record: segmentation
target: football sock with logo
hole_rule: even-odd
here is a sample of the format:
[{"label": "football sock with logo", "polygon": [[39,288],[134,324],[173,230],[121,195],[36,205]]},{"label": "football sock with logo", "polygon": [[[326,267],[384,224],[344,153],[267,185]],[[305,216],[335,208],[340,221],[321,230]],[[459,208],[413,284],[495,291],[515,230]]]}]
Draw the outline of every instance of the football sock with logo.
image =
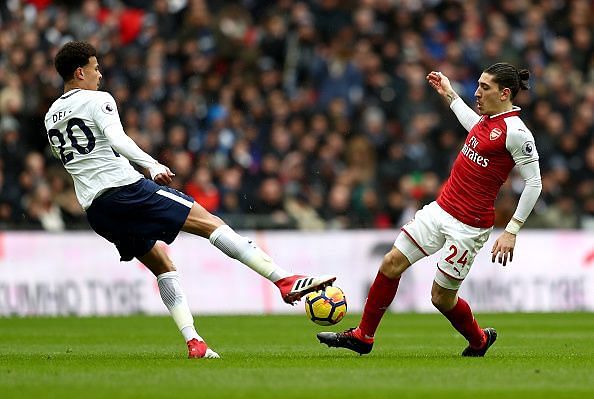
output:
[{"label": "football sock with logo", "polygon": [[380,322],[385,312],[392,302],[396,294],[399,285],[400,277],[393,279],[388,277],[380,271],[377,275],[369,291],[367,299],[364,308],[362,318],[357,330],[361,333],[361,337],[368,340],[372,340]]},{"label": "football sock with logo", "polygon": [[450,321],[452,325],[461,335],[465,337],[473,348],[480,348],[484,343],[485,337],[483,332],[476,321],[470,307],[466,301],[459,297],[456,304],[450,311],[442,312],[446,318]]},{"label": "football sock with logo", "polygon": [[238,260],[262,276],[273,282],[292,275],[292,274],[281,268],[263,251],[250,239],[236,233],[232,228],[227,225],[223,225],[219,227],[209,236],[209,242],[230,257]]},{"label": "football sock with logo", "polygon": [[203,341],[196,331],[194,325],[193,317],[191,313],[184,293],[179,280],[179,275],[177,271],[172,271],[160,274],[157,278],[157,282],[161,297],[165,305],[168,309],[177,326],[184,337],[186,342],[194,338]]}]

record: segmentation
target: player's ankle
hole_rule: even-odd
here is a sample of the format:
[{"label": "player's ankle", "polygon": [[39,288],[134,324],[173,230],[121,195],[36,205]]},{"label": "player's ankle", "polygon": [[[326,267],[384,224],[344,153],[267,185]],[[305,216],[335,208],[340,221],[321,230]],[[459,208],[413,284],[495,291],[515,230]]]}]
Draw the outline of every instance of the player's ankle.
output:
[{"label": "player's ankle", "polygon": [[360,328],[361,327],[358,327],[353,330],[353,335],[358,339],[366,343],[370,344],[374,343],[374,336],[365,334]]},{"label": "player's ankle", "polygon": [[278,287],[288,284],[290,281],[291,283],[298,278],[304,276],[298,275],[292,275],[284,276],[280,278],[276,278],[277,276],[273,274],[272,273],[269,279]]},{"label": "player's ankle", "polygon": [[484,331],[485,330],[481,330],[482,336],[479,344],[475,346],[473,343],[469,343],[471,348],[476,350],[481,349],[487,345],[487,336]]},{"label": "player's ankle", "polygon": [[273,272],[266,278],[270,281],[275,284],[282,279],[287,277],[287,276],[274,272]]}]

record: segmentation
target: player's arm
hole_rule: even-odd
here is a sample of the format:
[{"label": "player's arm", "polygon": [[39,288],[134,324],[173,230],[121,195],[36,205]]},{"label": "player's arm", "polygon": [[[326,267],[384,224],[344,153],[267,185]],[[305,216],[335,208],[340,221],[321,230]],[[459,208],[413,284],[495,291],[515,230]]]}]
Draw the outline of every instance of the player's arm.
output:
[{"label": "player's arm", "polygon": [[440,72],[431,71],[426,78],[430,86],[436,90],[448,103],[459,121],[467,131],[470,131],[475,124],[479,122],[480,116],[471,109],[459,96],[453,89],[448,78]]},{"label": "player's arm", "polygon": [[504,231],[517,235],[519,231],[534,207],[542,190],[542,185],[539,165],[538,161],[533,161],[529,163],[521,165],[517,165],[517,169],[525,182],[525,186],[519,199],[517,207],[512,218]]},{"label": "player's arm", "polygon": [[504,231],[496,241],[492,249],[492,262],[497,258],[499,263],[506,265],[508,256],[511,262],[513,259],[513,253],[517,235],[534,207],[542,190],[542,185],[537,153],[533,138],[530,132],[523,130],[509,133],[506,145],[516,163],[516,167],[519,173],[525,181],[525,185],[512,218],[507,225]]},{"label": "player's arm", "polygon": [[148,169],[153,180],[159,184],[170,184],[174,175],[167,167],[161,164],[137,146],[137,145],[130,137],[126,135],[120,120],[115,101],[109,93],[105,92],[94,92],[93,96],[93,118],[97,126],[103,133],[109,141],[111,146],[114,150],[128,159],[128,160]]},{"label": "player's arm", "polygon": [[121,123],[115,123],[105,127],[103,131],[113,149],[120,154],[124,156],[129,160],[149,170],[152,179],[159,184],[170,184],[174,175],[166,166],[161,164],[141,149],[138,146],[130,137],[125,134]]}]

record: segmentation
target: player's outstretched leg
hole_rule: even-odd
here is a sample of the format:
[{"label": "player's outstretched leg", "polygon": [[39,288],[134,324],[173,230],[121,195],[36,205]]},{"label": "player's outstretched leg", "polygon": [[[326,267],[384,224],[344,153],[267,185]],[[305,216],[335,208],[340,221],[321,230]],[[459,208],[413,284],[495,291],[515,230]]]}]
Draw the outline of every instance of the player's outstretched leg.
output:
[{"label": "player's outstretched leg", "polygon": [[361,355],[370,353],[373,346],[373,339],[365,339],[358,328],[351,328],[345,331],[336,333],[332,332],[322,332],[317,334],[317,338],[319,339],[320,343],[324,343],[330,347],[337,347],[349,349],[360,354]]},{"label": "player's outstretched leg", "polygon": [[497,331],[493,328],[486,328],[482,330],[485,336],[485,341],[483,345],[479,348],[474,348],[469,345],[465,348],[461,355],[465,357],[483,357],[486,353],[489,348],[493,345],[497,338]]},{"label": "player's outstretched leg", "polygon": [[336,276],[327,275],[317,276],[313,276],[293,275],[276,264],[270,256],[269,256],[255,244],[253,240],[238,234],[228,225],[221,225],[215,229],[209,237],[210,242],[224,253],[230,257],[238,260],[275,284],[279,289],[283,300],[287,303],[292,304],[296,301],[300,300],[302,296],[310,292],[322,289],[331,284],[336,280]]},{"label": "player's outstretched leg", "polygon": [[291,304],[299,300],[308,293],[324,289],[326,287],[332,285],[336,278],[336,276],[328,275],[314,276],[314,277],[299,275],[291,275],[293,276],[286,277],[276,281],[274,283],[280,290],[282,298],[286,303]]}]

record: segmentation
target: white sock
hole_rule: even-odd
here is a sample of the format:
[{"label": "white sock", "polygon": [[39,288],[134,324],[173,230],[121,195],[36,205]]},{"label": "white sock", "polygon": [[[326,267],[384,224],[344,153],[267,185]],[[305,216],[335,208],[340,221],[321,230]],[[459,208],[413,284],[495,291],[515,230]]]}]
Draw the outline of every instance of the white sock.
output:
[{"label": "white sock", "polygon": [[199,341],[204,341],[204,340],[197,332],[194,326],[192,325],[193,326],[189,326],[182,328],[181,332],[186,342],[191,340],[195,338]]},{"label": "white sock", "polygon": [[236,233],[232,228],[227,225],[223,225],[219,227],[209,236],[209,242],[230,257],[238,260],[262,276],[273,282],[292,275],[292,274],[281,268],[263,251],[251,240]]},{"label": "white sock", "polygon": [[196,331],[194,324],[193,317],[191,313],[184,293],[179,280],[179,275],[177,271],[173,271],[160,274],[157,278],[158,286],[162,300],[169,311],[178,328],[182,334],[186,342],[194,338],[203,341]]}]

